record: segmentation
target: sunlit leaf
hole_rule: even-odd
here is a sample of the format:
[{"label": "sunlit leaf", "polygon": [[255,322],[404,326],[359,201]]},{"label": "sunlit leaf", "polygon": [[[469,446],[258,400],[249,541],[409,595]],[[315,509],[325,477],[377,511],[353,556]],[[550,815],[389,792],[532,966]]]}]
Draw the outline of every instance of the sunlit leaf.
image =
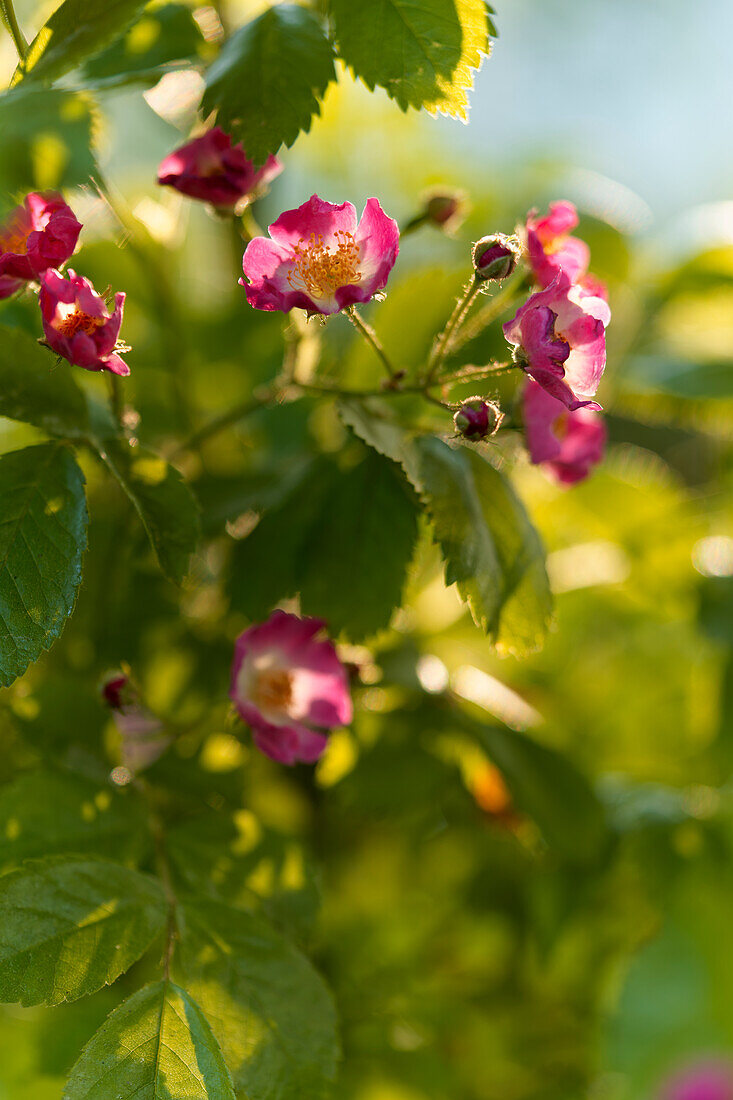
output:
[{"label": "sunlit leaf", "polygon": [[145,986],[117,1008],[92,1038],[74,1067],[64,1092],[65,1100],[134,1100],[234,1100],[234,1090],[221,1051],[201,1010],[187,992],[168,980]]},{"label": "sunlit leaf", "polygon": [[81,576],[82,557],[86,546],[87,515],[83,476],[71,452],[63,445],[44,444],[3,455],[0,459],[0,683],[7,686],[48,648],[60,634],[73,607]]},{"label": "sunlit leaf", "polygon": [[251,914],[216,902],[198,900],[185,906],[180,958],[186,984],[206,1014],[221,1045],[236,1087],[249,1100],[295,1100],[306,1096],[311,1100],[324,1100],[334,1075],[338,1047],[331,995],[307,959],[262,920]]},{"label": "sunlit leaf", "polygon": [[474,74],[489,51],[489,17],[485,0],[360,0],[332,0],[330,4],[340,56],[371,90],[378,84],[405,110],[410,107],[427,109],[431,114],[442,113],[466,120]]},{"label": "sunlit leaf", "polygon": [[145,952],[164,927],[166,909],[162,889],[156,881],[118,864],[79,857],[69,857],[30,862],[0,878],[0,1001],[18,1001],[25,1005],[54,1004],[77,999],[111,983]]}]

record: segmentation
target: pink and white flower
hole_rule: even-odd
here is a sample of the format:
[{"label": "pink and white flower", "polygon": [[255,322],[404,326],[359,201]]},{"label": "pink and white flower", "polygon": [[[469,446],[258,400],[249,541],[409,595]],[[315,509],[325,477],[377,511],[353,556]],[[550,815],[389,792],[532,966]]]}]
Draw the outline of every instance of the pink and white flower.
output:
[{"label": "pink and white flower", "polygon": [[537,281],[543,288],[549,286],[561,270],[566,273],[571,282],[577,282],[587,271],[590,258],[590,249],[584,241],[570,235],[570,231],[578,225],[577,209],[570,201],[561,200],[550,204],[546,215],[538,218],[536,209],[529,212],[525,225],[525,231],[528,260]]},{"label": "pink and white flower", "polygon": [[301,308],[312,314],[330,315],[358,302],[366,302],[384,288],[399,251],[399,230],[396,222],[385,214],[376,198],[370,198],[358,223],[356,210],[351,203],[331,204],[314,195],[297,209],[284,212],[269,228],[269,238],[257,237],[248,244],[243,261],[244,278],[239,281],[245,287],[249,303],[255,308],[268,311]]},{"label": "pink and white flower", "polygon": [[325,625],[321,619],[305,618],[276,609],[267,621],[245,630],[237,639],[232,669],[230,695],[242,719],[251,727],[255,743],[262,752],[282,763],[313,762],[319,758],[327,744],[326,731],[351,723],[353,713],[346,672],[331,640],[316,638]]},{"label": "pink and white flower", "polygon": [[710,1061],[688,1069],[676,1075],[666,1082],[658,1096],[658,1100],[733,1100],[733,1066],[730,1062]]},{"label": "pink and white flower", "polygon": [[0,299],[15,293],[24,283],[35,279],[50,267],[57,267],[70,258],[74,251],[82,227],[62,197],[54,192],[46,195],[33,192],[26,195],[22,205],[15,208],[0,227]]},{"label": "pink and white flower", "polygon": [[39,299],[46,342],[51,349],[70,362],[90,371],[107,371],[122,376],[129,375],[130,369],[116,351],[123,313],[125,294],[119,291],[115,296],[113,312],[109,311],[103,298],[96,293],[90,281],[69,269],[67,279],[58,270],[50,269],[41,278],[41,289]]},{"label": "pink and white flower", "polygon": [[180,147],[163,159],[158,170],[158,183],[175,189],[185,195],[222,207],[234,207],[244,199],[259,194],[282,170],[282,163],[272,155],[259,170],[247,156],[241,144],[233,145],[230,136],[219,127],[215,127]]},{"label": "pink and white flower", "polygon": [[514,358],[518,365],[538,382],[547,392],[572,410],[585,406],[596,409],[601,408],[593,399],[606,365],[605,329],[610,319],[610,308],[603,299],[586,294],[576,285],[572,285],[566,273],[560,273],[547,288],[532,295],[511,320],[502,326],[507,341],[515,347]]},{"label": "pink and white flower", "polygon": [[529,379],[523,394],[524,429],[528,450],[533,464],[541,465],[560,483],[568,485],[584,480],[603,457],[607,435],[605,425],[598,413],[586,407],[570,412],[564,404],[553,397],[535,381]]}]

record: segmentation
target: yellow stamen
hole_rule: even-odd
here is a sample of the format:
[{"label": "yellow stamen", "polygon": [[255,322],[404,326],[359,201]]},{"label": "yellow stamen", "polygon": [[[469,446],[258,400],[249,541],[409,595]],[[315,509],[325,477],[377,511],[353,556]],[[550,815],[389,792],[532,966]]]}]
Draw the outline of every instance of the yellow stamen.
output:
[{"label": "yellow stamen", "polygon": [[292,703],[293,691],[293,678],[291,672],[283,669],[267,669],[258,673],[252,693],[253,702],[259,707],[268,710],[276,709],[281,710],[286,708]]},{"label": "yellow stamen", "polygon": [[358,268],[359,258],[359,246],[351,233],[341,230],[335,232],[336,250],[331,252],[324,243],[323,236],[312,233],[307,241],[301,238],[295,248],[295,262],[287,278],[292,289],[305,291],[314,298],[331,298],[337,288],[360,282],[362,277]]},{"label": "yellow stamen", "polygon": [[93,335],[94,331],[105,323],[105,319],[93,317],[78,309],[78,308],[74,308],[56,324],[56,330],[61,336],[68,337],[72,337],[77,331],[82,331],[88,335]]}]

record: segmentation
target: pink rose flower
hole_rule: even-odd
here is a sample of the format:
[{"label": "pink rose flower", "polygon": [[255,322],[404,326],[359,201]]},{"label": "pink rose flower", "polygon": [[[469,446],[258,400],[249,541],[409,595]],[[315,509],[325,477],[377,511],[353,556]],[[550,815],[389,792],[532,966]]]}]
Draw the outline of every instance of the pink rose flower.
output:
[{"label": "pink rose flower", "polygon": [[297,617],[277,609],[266,622],[247,629],[237,639],[232,670],[230,694],[242,719],[251,727],[255,743],[262,752],[282,763],[313,762],[319,758],[328,743],[324,732],[351,723],[353,713],[346,672],[329,640],[317,640],[316,636],[325,624],[319,619]]},{"label": "pink rose flower", "polygon": [[602,460],[607,436],[605,425],[599,414],[586,407],[570,411],[559,401],[546,392],[540,384],[530,378],[523,394],[524,428],[527,445],[532,463],[543,466],[560,483],[570,485],[585,479],[593,467]]},{"label": "pink rose flower", "polygon": [[560,271],[564,271],[572,283],[578,281],[588,269],[590,254],[589,246],[583,241],[570,235],[570,231],[578,225],[578,218],[575,206],[566,200],[550,203],[547,215],[537,218],[535,209],[528,214],[525,226],[528,259],[533,272],[540,286],[548,287]]},{"label": "pink rose flower", "polygon": [[566,273],[560,273],[547,288],[532,295],[511,320],[502,326],[507,342],[515,346],[514,360],[551,395],[572,410],[585,406],[600,410],[600,405],[590,400],[595,394],[606,364],[605,328],[610,319],[610,309],[604,300],[584,293],[578,286],[572,285]]},{"label": "pink rose flower", "polygon": [[58,267],[72,256],[82,227],[65,201],[56,193],[47,194],[29,193],[21,205],[15,208],[0,227],[0,298],[5,298],[22,287],[23,283],[35,279],[49,267]]},{"label": "pink rose flower", "polygon": [[369,198],[359,223],[352,203],[331,204],[314,195],[296,210],[285,211],[269,228],[270,238],[256,237],[248,245],[244,255],[243,268],[247,280],[239,280],[246,290],[249,303],[256,309],[288,311],[295,307],[303,308],[311,314],[331,315],[355,303],[368,301],[385,286],[399,251],[399,230],[396,222],[385,214],[376,198]]},{"label": "pink rose flower", "polygon": [[121,376],[130,375],[129,367],[115,351],[122,320],[125,293],[116,293],[114,311],[110,313],[103,298],[96,293],[90,281],[69,269],[67,279],[58,270],[50,269],[41,278],[41,290],[39,299],[46,342],[52,350],[70,362],[91,371],[106,370]]},{"label": "pink rose flower", "polygon": [[257,169],[252,161],[248,159],[241,144],[232,145],[231,137],[220,128],[216,127],[185,144],[163,159],[158,170],[158,183],[173,188],[186,195],[222,207],[234,207],[244,198],[258,193],[282,171],[282,164],[276,157],[270,156],[261,168]]},{"label": "pink rose flower", "polygon": [[662,1088],[658,1100],[733,1100],[733,1064],[716,1061],[702,1064],[684,1071],[670,1079]]}]

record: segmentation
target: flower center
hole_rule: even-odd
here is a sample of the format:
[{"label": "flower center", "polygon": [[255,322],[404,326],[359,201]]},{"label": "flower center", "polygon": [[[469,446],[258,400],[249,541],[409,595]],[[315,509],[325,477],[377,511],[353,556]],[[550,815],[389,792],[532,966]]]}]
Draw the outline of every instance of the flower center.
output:
[{"label": "flower center", "polygon": [[284,710],[292,703],[293,695],[293,677],[290,671],[282,669],[265,669],[258,674],[252,693],[253,702],[261,709],[270,710]]},{"label": "flower center", "polygon": [[97,328],[102,327],[106,321],[102,318],[92,317],[74,305],[66,306],[59,304],[58,309],[59,318],[54,326],[59,335],[68,338],[73,337],[79,330],[91,336]]},{"label": "flower center", "polygon": [[561,413],[554,421],[552,427],[553,432],[557,439],[561,441],[564,440],[568,433],[570,426],[570,414],[566,411]]},{"label": "flower center", "polygon": [[334,233],[336,248],[332,251],[324,244],[323,235],[312,233],[306,242],[302,237],[294,249],[295,263],[287,277],[291,289],[304,290],[314,298],[331,298],[337,288],[359,282],[362,276],[358,269],[359,257],[359,246],[351,233],[341,230]]}]

